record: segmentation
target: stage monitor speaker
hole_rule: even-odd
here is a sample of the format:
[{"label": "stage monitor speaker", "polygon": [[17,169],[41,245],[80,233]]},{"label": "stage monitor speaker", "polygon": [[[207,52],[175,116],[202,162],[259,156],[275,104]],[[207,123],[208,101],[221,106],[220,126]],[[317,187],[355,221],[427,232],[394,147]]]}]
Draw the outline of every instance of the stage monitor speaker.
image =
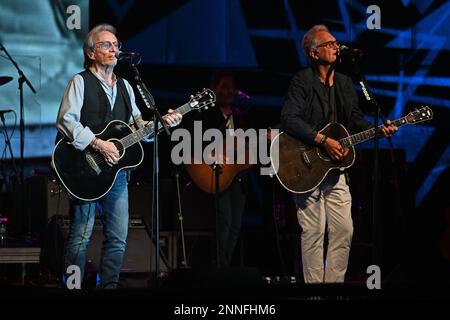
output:
[{"label": "stage monitor speaker", "polygon": [[57,180],[56,178],[49,176],[32,176],[26,180],[27,190],[27,199],[29,200],[27,209],[31,211],[38,209],[43,210],[47,217],[47,219],[57,214],[67,217],[69,216],[69,200],[68,195],[61,184]]},{"label": "stage monitor speaker", "polygon": [[69,217],[69,199],[67,193],[58,182],[55,178],[47,176],[33,176],[26,179],[25,186],[25,192],[26,196],[25,209],[26,216],[25,219],[25,223],[29,223],[29,228],[32,234],[42,237],[44,234],[48,221],[52,216],[57,215],[65,217]]},{"label": "stage monitor speaker", "polygon": [[[180,184],[180,190],[183,219],[183,226],[185,230],[198,231],[215,230],[215,217],[214,196],[202,191],[191,182],[189,184],[182,180]],[[160,184],[160,230],[168,231],[179,230],[180,226],[178,218],[178,196],[175,179],[161,179]],[[152,185],[147,183],[130,183],[128,186],[129,200],[129,209],[130,217],[143,217],[148,225],[151,225],[152,193]]]},{"label": "stage monitor speaker", "polygon": [[[152,200],[153,194],[152,189],[152,185],[147,183],[131,183],[128,185],[129,205],[129,213],[130,217],[142,217],[147,225],[152,225],[151,216],[152,218]],[[160,230],[173,230],[175,226],[177,197],[176,197],[177,193],[173,181],[170,179],[164,179],[162,178],[159,185],[160,189],[160,203],[159,201],[160,213],[159,220]]]}]

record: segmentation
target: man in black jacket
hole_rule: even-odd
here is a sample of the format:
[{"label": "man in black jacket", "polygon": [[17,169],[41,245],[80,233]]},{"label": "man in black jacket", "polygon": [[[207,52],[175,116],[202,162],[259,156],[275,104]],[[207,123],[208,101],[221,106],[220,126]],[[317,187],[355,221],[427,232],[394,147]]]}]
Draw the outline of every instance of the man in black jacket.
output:
[{"label": "man in black jacket", "polygon": [[[351,78],[334,71],[334,66],[339,54],[339,43],[324,25],[315,25],[302,38],[302,47],[312,67],[297,73],[292,80],[286,96],[281,114],[281,129],[305,143],[311,145],[322,146],[334,161],[342,160],[346,152],[339,142],[318,132],[328,123],[339,123],[355,133],[369,128],[371,124],[364,119],[361,111],[358,106],[358,99]],[[316,189],[310,192],[294,195],[299,223],[302,229],[301,242],[303,271],[305,283],[344,282],[353,231],[351,215],[351,197],[345,174],[339,171],[331,171]],[[387,120],[387,126],[382,127],[383,136],[391,136],[398,129]],[[325,228],[328,233],[328,245],[326,259],[324,264],[324,244]]]}]

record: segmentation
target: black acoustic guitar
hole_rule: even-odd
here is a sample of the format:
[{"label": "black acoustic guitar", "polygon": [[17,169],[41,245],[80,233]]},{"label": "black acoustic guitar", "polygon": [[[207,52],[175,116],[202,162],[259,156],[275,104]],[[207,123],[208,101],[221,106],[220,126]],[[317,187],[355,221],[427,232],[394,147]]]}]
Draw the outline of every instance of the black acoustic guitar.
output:
[{"label": "black acoustic guitar", "polygon": [[[294,193],[305,193],[310,192],[317,188],[331,170],[343,170],[352,166],[355,160],[355,154],[354,145],[355,145],[375,137],[375,129],[373,128],[350,136],[345,127],[337,123],[331,123],[325,127],[319,132],[340,142],[345,151],[344,159],[338,161],[332,160],[326,151],[322,147],[307,145],[303,143],[291,136],[283,132],[279,133],[273,140],[271,146],[271,157],[272,167],[278,179],[285,189]],[[392,122],[398,127],[408,124],[414,124],[432,119],[433,113],[429,107],[421,107],[423,108],[411,112],[406,116]],[[379,126],[376,130],[380,130]]]},{"label": "black acoustic guitar", "polygon": [[[74,148],[70,140],[66,138],[61,139],[55,146],[52,156],[52,166],[57,176],[63,185],[72,196],[78,199],[88,201],[99,199],[110,190],[115,180],[117,175],[121,170],[134,168],[140,164],[143,160],[144,153],[140,141],[146,137],[151,137],[156,133],[157,134],[163,129],[160,122],[156,131],[152,122],[138,130],[134,131],[125,123],[121,121],[115,120],[109,123],[101,132],[96,134],[96,137],[114,143],[119,151],[120,158],[117,164],[111,164],[107,163],[102,155],[89,146],[85,149],[81,151]],[[211,89],[204,89],[203,91],[191,97],[190,101],[175,110],[183,115],[193,110],[198,110],[209,106],[213,106],[215,101],[215,95]]]}]

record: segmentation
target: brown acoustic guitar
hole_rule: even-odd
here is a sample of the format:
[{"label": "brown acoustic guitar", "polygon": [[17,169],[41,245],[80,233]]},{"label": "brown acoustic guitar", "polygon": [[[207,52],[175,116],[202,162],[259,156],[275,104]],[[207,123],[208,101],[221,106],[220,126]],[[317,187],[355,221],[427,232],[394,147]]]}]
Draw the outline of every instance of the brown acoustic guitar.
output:
[{"label": "brown acoustic guitar", "polygon": [[[186,170],[193,181],[201,190],[207,193],[211,193],[211,194],[216,192],[216,180],[214,168],[214,165],[210,165],[205,163],[198,164],[185,164]],[[222,192],[229,188],[231,184],[237,175],[244,171],[248,169],[253,165],[249,164],[228,164],[224,163],[219,170],[219,192]]]},{"label": "brown acoustic guitar", "polygon": [[[255,162],[256,157],[253,151],[249,147],[247,142],[243,146],[245,149],[245,159],[244,163],[229,163],[232,162],[226,157],[224,157],[222,163],[218,169],[220,173],[219,176],[219,192],[222,192],[229,188],[236,176],[250,168]],[[216,192],[216,178],[215,165],[209,164],[204,162],[197,164],[191,161],[191,164],[185,164],[186,170],[193,181],[202,191],[212,194]],[[235,147],[239,149],[238,144],[235,140]],[[237,159],[235,155],[234,160],[236,162]],[[223,155],[228,153],[224,151]],[[224,150],[227,149],[224,145]]]},{"label": "brown acoustic guitar", "polygon": [[[343,170],[352,166],[355,160],[355,154],[354,145],[361,143],[374,137],[376,129],[372,128],[350,136],[346,128],[340,124],[336,123],[332,123],[324,127],[320,132],[325,135],[339,141],[346,151],[344,158],[340,161],[335,161],[330,158],[328,154],[322,147],[307,145],[284,132],[279,133],[273,140],[270,149],[272,167],[278,179],[284,188],[293,193],[305,193],[310,192],[317,188],[331,170]],[[398,127],[408,124],[413,124],[418,123],[432,119],[433,113],[429,107],[422,107],[421,109],[410,112],[409,114],[392,122]],[[379,126],[376,130],[381,130]]]}]

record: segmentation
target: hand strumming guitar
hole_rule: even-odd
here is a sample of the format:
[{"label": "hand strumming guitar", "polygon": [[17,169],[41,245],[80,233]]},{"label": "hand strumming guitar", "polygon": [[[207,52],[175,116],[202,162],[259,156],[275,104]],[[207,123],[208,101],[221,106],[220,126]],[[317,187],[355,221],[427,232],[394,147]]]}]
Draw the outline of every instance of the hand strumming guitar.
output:
[{"label": "hand strumming guitar", "polygon": [[333,160],[338,161],[342,160],[347,155],[348,151],[348,149],[344,149],[339,142],[331,138],[327,138],[324,144],[324,147],[327,152],[332,158]]},{"label": "hand strumming guitar", "polygon": [[98,138],[94,138],[91,143],[92,148],[97,151],[100,152],[105,159],[108,164],[115,164],[119,161],[120,156],[119,152],[115,144],[109,141],[106,141]]},{"label": "hand strumming guitar", "polygon": [[338,161],[342,160],[348,152],[348,150],[344,149],[339,142],[332,138],[327,136],[320,133],[319,132],[316,136],[315,140],[314,140],[317,145],[324,147],[324,148],[333,160]]}]

